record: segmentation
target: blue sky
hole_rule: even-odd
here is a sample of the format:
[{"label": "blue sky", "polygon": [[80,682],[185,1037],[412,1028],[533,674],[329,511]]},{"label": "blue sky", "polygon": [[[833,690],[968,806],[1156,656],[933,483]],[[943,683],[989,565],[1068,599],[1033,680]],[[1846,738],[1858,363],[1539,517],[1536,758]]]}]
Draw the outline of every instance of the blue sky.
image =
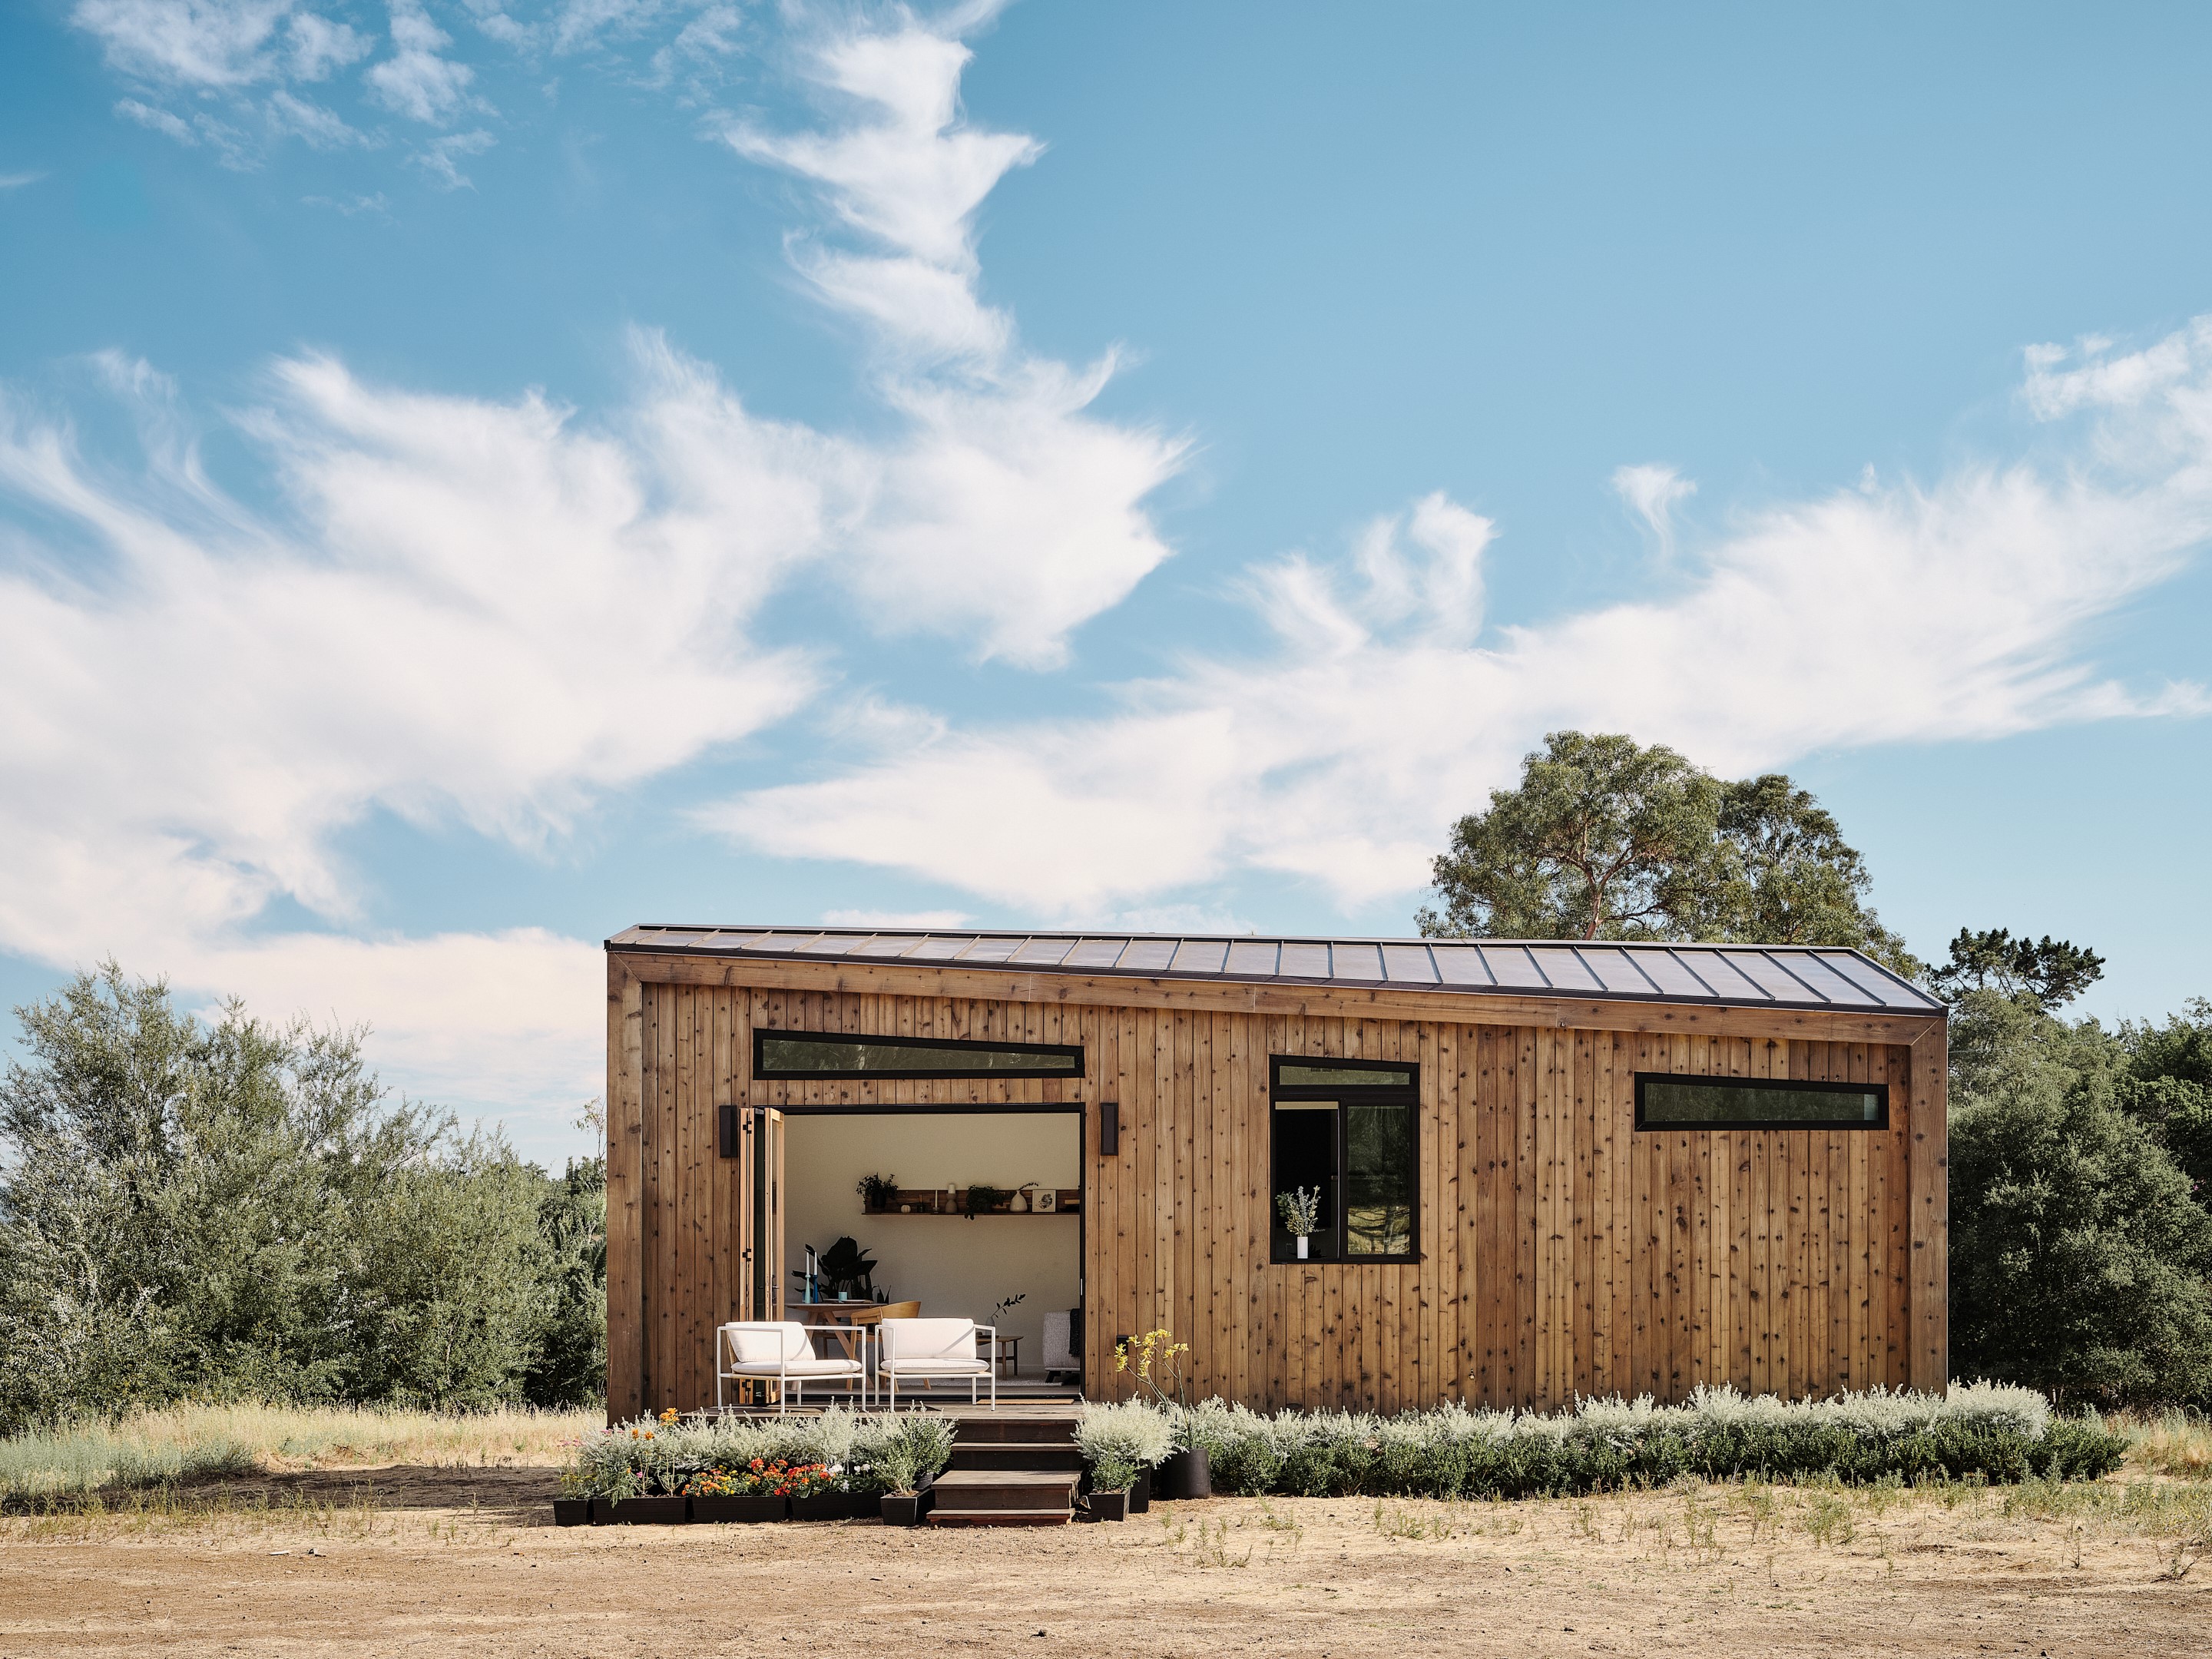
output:
[{"label": "blue sky", "polygon": [[78,0],[15,9],[0,45],[0,984],[18,1002],[109,953],[191,994],[371,1024],[386,1075],[557,1158],[599,1071],[598,940],[630,921],[932,917],[1011,925],[1408,932],[1431,851],[1552,726],[1626,730],[1730,773],[1784,767],[1818,791],[1870,859],[1881,915],[1928,955],[1963,924],[2058,933],[2107,953],[2099,1014],[2160,1014],[2203,994],[2212,669],[2212,109],[2200,95],[2212,21],[2195,8],[1868,8],[1832,19],[1765,9],[978,5],[948,9],[578,0],[550,7],[280,0]]}]

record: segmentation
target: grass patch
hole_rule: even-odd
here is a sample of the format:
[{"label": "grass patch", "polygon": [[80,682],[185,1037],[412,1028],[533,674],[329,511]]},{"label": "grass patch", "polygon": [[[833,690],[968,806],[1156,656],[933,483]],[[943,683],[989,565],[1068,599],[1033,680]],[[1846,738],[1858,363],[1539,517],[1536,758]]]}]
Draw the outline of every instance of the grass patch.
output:
[{"label": "grass patch", "polygon": [[264,1474],[404,1464],[435,1468],[552,1467],[562,1462],[572,1442],[598,1431],[604,1420],[597,1412],[513,1409],[473,1413],[242,1403],[179,1405],[51,1431],[29,1432],[0,1440],[0,1503],[16,1509],[66,1503],[98,1493],[140,1491]]},{"label": "grass patch", "polygon": [[2180,1479],[2197,1480],[2212,1480],[2212,1425],[2201,1413],[2172,1409],[2155,1419],[2118,1425],[2128,1440],[2127,1460],[2130,1466]]}]

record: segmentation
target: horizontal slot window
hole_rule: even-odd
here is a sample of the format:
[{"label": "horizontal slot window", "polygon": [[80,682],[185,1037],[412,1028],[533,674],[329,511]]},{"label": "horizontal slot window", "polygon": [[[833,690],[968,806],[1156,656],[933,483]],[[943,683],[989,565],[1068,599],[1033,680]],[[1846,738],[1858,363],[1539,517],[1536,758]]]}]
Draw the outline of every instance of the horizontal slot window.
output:
[{"label": "horizontal slot window", "polygon": [[1330,1060],[1316,1062],[1277,1060],[1275,1084],[1278,1088],[1316,1087],[1334,1089],[1365,1087],[1403,1087],[1412,1085],[1413,1075],[1410,1067]]},{"label": "horizontal slot window", "polygon": [[753,1075],[767,1079],[988,1078],[1080,1078],[1085,1070],[1083,1049],[1079,1046],[853,1036],[827,1033],[756,1031]]},{"label": "horizontal slot window", "polygon": [[1638,1129],[1690,1128],[1885,1129],[1889,1126],[1887,1085],[1638,1073],[1636,1078],[1636,1122]]}]

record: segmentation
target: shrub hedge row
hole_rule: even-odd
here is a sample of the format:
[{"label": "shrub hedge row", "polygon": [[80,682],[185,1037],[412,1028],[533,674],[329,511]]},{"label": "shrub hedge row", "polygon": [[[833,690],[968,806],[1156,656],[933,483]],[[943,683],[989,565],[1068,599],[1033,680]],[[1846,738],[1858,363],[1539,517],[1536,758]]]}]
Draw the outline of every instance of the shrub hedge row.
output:
[{"label": "shrub hedge row", "polygon": [[1456,1405],[1388,1417],[1340,1412],[1260,1413],[1212,1400],[1190,1412],[1189,1435],[1208,1451],[1217,1492],[1316,1496],[1376,1495],[1511,1498],[1663,1486],[1680,1475],[1714,1480],[1835,1479],[1849,1484],[1971,1480],[2013,1484],[2027,1479],[2095,1479],[2118,1466],[2126,1443],[2094,1418],[2055,1419],[2040,1394],[1984,1384],[1954,1389],[1948,1396],[1879,1390],[1799,1403],[1701,1388],[1686,1406],[1657,1407],[1650,1401],[1586,1401],[1559,1414],[1469,1410]]}]

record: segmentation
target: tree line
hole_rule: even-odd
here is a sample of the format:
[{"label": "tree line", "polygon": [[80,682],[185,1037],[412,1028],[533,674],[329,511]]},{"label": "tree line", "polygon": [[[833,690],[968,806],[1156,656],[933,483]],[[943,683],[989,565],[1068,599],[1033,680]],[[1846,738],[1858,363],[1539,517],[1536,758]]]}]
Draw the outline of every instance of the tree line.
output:
[{"label": "tree line", "polygon": [[166,984],[131,980],[112,963],[19,1012],[23,1052],[0,1082],[0,1430],[183,1398],[394,1402],[457,1409],[520,1401],[550,1406],[596,1401],[605,1391],[605,1162],[574,1161],[556,1177],[522,1160],[495,1134],[463,1133],[451,1117],[391,1095],[364,1065],[362,1032],[261,1023],[234,1002],[210,1024],[179,1011]]}]

